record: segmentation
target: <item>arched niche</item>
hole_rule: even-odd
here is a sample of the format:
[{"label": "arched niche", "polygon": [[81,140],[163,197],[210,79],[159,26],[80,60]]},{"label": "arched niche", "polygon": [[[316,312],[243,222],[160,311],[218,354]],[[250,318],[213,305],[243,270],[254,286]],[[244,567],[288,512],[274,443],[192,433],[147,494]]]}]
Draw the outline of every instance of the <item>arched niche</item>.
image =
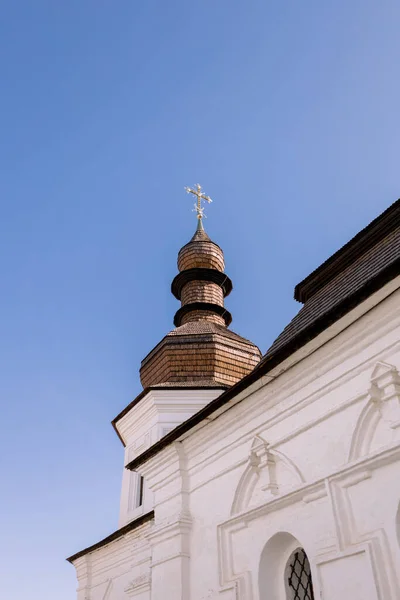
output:
[{"label": "arched niche", "polygon": [[[260,600],[291,600],[296,597],[288,582],[294,561],[297,560],[304,565],[305,569],[310,569],[308,559],[306,564],[304,564],[304,559],[305,552],[300,541],[288,532],[279,532],[268,541],[263,550],[260,558],[258,578]],[[304,595],[305,600],[308,595]],[[296,552],[298,556],[296,559]]]}]

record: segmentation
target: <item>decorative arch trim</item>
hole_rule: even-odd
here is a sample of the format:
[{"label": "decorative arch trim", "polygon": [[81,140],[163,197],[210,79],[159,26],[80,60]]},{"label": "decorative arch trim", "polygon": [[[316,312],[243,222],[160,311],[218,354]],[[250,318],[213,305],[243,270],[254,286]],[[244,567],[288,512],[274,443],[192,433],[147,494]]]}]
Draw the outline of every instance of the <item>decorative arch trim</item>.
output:
[{"label": "decorative arch trim", "polygon": [[231,515],[239,513],[246,509],[250,502],[253,493],[263,469],[267,470],[267,477],[268,483],[263,489],[266,493],[266,499],[271,496],[275,496],[279,494],[279,482],[276,475],[276,465],[277,461],[281,461],[289,470],[293,474],[300,485],[304,484],[305,480],[299,468],[285,454],[270,447],[267,441],[263,439],[260,435],[256,435],[252,443],[248,461],[244,471],[240,479],[235,492],[231,510]]},{"label": "decorative arch trim", "polygon": [[368,454],[371,446],[372,439],[378,424],[381,418],[377,405],[373,398],[370,396],[368,401],[360,413],[352,438],[349,456],[349,462],[350,462]]},{"label": "decorative arch trim", "polygon": [[389,427],[393,429],[400,427],[400,376],[395,366],[381,361],[378,361],[371,374],[371,385],[368,394],[368,399],[367,403],[363,408],[358,418],[351,442],[348,460],[353,461],[370,453],[373,437],[379,423],[382,419],[386,421]]}]

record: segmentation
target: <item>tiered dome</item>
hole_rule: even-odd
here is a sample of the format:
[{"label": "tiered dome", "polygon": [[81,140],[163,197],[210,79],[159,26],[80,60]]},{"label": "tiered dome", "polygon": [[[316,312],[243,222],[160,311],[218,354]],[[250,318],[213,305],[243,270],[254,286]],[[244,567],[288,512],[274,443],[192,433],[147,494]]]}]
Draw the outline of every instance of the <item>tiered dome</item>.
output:
[{"label": "tiered dome", "polygon": [[200,222],[198,228],[192,239],[180,251],[178,255],[178,268],[180,272],[175,278],[170,289],[177,299],[181,300],[181,307],[177,312],[174,319],[174,325],[179,326],[192,321],[203,320],[221,325],[229,325],[232,320],[230,313],[224,307],[224,299],[232,290],[231,280],[224,273],[224,256],[220,247],[209,239]]},{"label": "tiered dome", "polygon": [[227,387],[235,383],[252,370],[261,359],[261,352],[253,343],[226,329],[232,320],[231,314],[224,308],[224,298],[232,291],[232,282],[224,272],[224,257],[222,249],[208,237],[199,218],[197,230],[189,243],[182,247],[178,255],[178,274],[172,282],[171,290],[175,297],[181,301],[181,306],[175,315],[174,322],[176,327],[143,359],[140,371],[141,381],[144,388],[157,385],[210,386]]}]

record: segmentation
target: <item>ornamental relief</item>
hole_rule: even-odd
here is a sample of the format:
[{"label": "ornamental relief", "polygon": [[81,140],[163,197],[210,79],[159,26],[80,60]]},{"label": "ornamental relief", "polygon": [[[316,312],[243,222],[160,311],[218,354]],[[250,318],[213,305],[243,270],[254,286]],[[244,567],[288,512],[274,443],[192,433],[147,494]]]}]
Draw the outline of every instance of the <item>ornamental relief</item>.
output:
[{"label": "ornamental relief", "polygon": [[141,436],[129,446],[126,451],[127,453],[127,463],[131,462],[134,458],[144,452],[150,446],[152,442],[151,437],[151,429]]},{"label": "ornamental relief", "polygon": [[384,446],[392,444],[400,439],[400,376],[396,366],[383,362],[378,362],[371,374],[371,384],[368,396],[368,400],[360,414],[354,431],[349,454],[349,462],[356,460],[373,452]]},{"label": "ornamental relief", "polygon": [[304,478],[297,466],[285,455],[281,452],[271,448],[267,441],[257,434],[252,443],[247,465],[241,477],[235,493],[231,511],[231,515],[237,514],[251,507],[262,504],[276,496],[284,494],[291,490],[304,484]]}]

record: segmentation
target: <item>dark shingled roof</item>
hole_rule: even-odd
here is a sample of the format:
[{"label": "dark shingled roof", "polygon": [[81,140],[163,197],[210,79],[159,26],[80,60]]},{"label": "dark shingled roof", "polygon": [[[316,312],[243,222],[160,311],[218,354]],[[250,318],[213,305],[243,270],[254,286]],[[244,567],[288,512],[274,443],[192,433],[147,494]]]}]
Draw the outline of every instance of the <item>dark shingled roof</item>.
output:
[{"label": "dark shingled roof", "polygon": [[296,286],[294,294],[295,299],[303,303],[337,275],[341,272],[358,257],[376,244],[399,225],[400,215],[400,200],[397,200],[375,219],[357,234]]},{"label": "dark shingled roof", "polygon": [[305,303],[298,313],[273,343],[264,357],[263,362],[294,339],[324,316],[358,292],[370,282],[381,275],[384,271],[396,266],[400,258],[400,199],[376,219],[295,288],[295,299],[304,299]]},{"label": "dark shingled roof", "polygon": [[365,285],[366,281],[371,280],[378,275],[391,264],[395,264],[400,257],[400,225],[396,230],[390,233],[375,246],[371,248],[312,296],[274,342],[265,355],[265,359],[289,342],[314,322],[359,290]]},{"label": "dark shingled roof", "polygon": [[296,287],[296,298],[305,301],[304,306],[273,344],[261,361],[250,374],[242,379],[129,463],[126,467],[133,470],[197,425],[205,420],[249,386],[276,367],[295,352],[400,274],[400,199],[396,202]]}]

